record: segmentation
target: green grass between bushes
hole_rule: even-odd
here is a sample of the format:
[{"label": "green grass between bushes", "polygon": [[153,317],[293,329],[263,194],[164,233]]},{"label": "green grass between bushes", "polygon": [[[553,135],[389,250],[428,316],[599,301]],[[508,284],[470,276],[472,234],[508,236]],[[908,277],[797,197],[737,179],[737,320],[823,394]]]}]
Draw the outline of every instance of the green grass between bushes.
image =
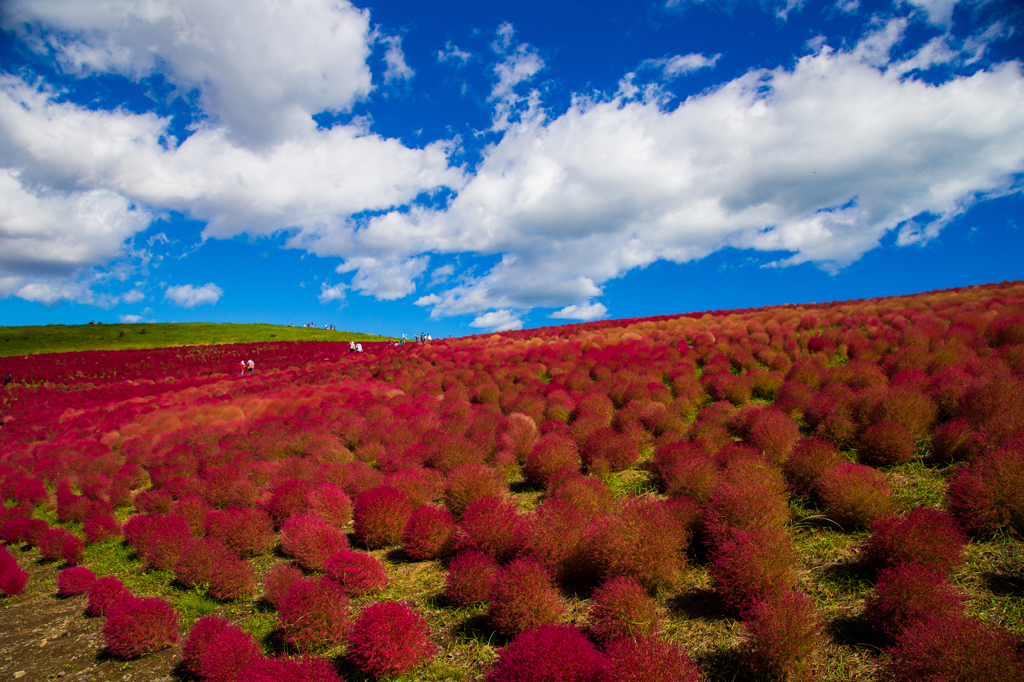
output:
[{"label": "green grass between bushes", "polygon": [[8,356],[95,350],[148,349],[181,346],[284,341],[385,341],[392,337],[350,332],[266,324],[188,323],[154,323],[144,324],[49,325],[44,326],[0,327],[0,358]]}]

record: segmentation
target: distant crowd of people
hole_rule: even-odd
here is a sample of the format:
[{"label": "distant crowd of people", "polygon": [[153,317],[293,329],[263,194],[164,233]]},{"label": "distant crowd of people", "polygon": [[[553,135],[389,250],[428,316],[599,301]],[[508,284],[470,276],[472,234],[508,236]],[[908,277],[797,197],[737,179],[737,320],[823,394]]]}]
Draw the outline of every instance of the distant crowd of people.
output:
[{"label": "distant crowd of people", "polygon": [[[331,331],[337,331],[336,325],[331,324],[324,324],[323,329]],[[316,322],[307,322],[303,327],[312,329],[314,328],[318,328]]]},{"label": "distant crowd of people", "polygon": [[350,341],[350,353],[356,352],[360,353],[363,352],[362,344],[354,341]]}]

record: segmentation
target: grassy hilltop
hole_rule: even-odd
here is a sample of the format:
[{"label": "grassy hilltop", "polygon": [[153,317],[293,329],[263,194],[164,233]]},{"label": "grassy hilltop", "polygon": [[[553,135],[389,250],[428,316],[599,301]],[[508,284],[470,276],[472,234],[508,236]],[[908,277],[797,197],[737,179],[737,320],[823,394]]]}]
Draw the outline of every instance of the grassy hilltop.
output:
[{"label": "grassy hilltop", "polygon": [[54,325],[15,327],[0,327],[0,357],[35,354],[95,350],[144,349],[192,345],[205,345],[278,341],[387,341],[389,337],[351,332],[264,324],[184,323],[151,323],[145,324]]}]

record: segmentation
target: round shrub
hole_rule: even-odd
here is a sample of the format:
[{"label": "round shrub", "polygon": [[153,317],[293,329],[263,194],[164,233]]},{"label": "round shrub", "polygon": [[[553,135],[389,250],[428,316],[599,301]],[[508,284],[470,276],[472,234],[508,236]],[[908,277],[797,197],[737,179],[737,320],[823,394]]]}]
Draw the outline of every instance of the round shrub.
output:
[{"label": "round shrub", "polygon": [[445,601],[456,606],[467,606],[487,600],[500,569],[492,556],[477,551],[466,551],[458,553],[448,566],[444,593]]},{"label": "round shrub", "polygon": [[168,571],[172,571],[178,557],[192,536],[187,523],[183,518],[169,514],[145,516],[145,525],[140,528],[140,532],[136,535],[131,527],[134,517],[125,524],[125,536],[140,556],[147,567]]},{"label": "round shrub", "polygon": [[523,520],[519,515],[516,507],[512,502],[494,497],[485,497],[471,504],[463,514],[459,527],[462,533],[458,541],[458,549],[463,550],[475,550],[487,553],[502,561],[511,557],[518,551],[518,543],[522,533]]},{"label": "round shrub", "polygon": [[546,487],[550,478],[557,472],[564,469],[578,472],[580,468],[580,460],[576,444],[570,435],[560,431],[554,431],[540,437],[526,458],[523,468],[523,475],[529,484],[536,487]]},{"label": "round shrub", "polygon": [[302,570],[292,564],[278,563],[273,566],[267,574],[264,580],[264,599],[276,608],[280,601],[295,582],[303,578]]},{"label": "round shrub", "polygon": [[521,634],[498,652],[498,659],[492,666],[487,677],[487,682],[550,682],[554,680],[561,682],[597,682],[606,659],[578,629],[570,625],[542,625]]},{"label": "round shrub", "polygon": [[496,439],[498,449],[511,452],[520,464],[524,463],[527,456],[534,446],[539,435],[536,424],[530,417],[521,413],[513,413],[508,415],[506,420],[499,428]]},{"label": "round shrub", "polygon": [[205,530],[207,536],[217,540],[240,556],[247,557],[259,556],[270,551],[277,544],[272,520],[264,511],[251,507],[243,508],[233,507],[228,509],[214,511],[208,514],[205,520]]},{"label": "round shrub", "polygon": [[342,529],[352,520],[352,501],[340,486],[329,484],[322,484],[313,489],[308,496],[308,506],[309,512]]},{"label": "round shrub", "polygon": [[280,628],[283,640],[303,653],[336,645],[345,639],[349,628],[348,599],[340,586],[325,576],[317,579],[303,579],[295,582],[278,604]]},{"label": "round shrub", "polygon": [[222,601],[230,601],[250,597],[255,594],[256,588],[254,571],[248,562],[234,555],[231,555],[214,563],[211,570],[209,579],[208,594],[215,599]]},{"label": "round shrub", "polygon": [[918,507],[903,515],[890,516],[875,521],[871,527],[872,534],[864,544],[861,550],[865,563],[878,569],[901,563],[913,563],[947,575],[962,563],[964,549],[967,543],[967,538],[954,519],[944,512],[929,507]]},{"label": "round shrub", "polygon": [[947,496],[950,511],[967,530],[977,533],[989,533],[1003,527],[1012,527],[1019,532],[1024,532],[1024,444],[989,452],[968,468],[960,470],[948,485]]},{"label": "round shrub", "polygon": [[550,574],[558,580],[565,580],[582,573],[586,569],[587,558],[586,554],[585,533],[589,519],[578,508],[559,500],[548,500],[537,508],[532,523],[524,523],[522,527],[522,545],[520,553],[539,561]]},{"label": "round shrub", "polygon": [[602,580],[618,576],[630,576],[649,591],[671,588],[677,584],[685,565],[685,552],[689,543],[689,537],[665,503],[652,498],[626,497],[618,504],[612,513],[595,521],[588,531],[587,547],[592,569]]},{"label": "round shrub", "polygon": [[179,626],[178,616],[171,604],[159,598],[143,598],[129,597],[115,602],[108,607],[103,628],[103,638],[109,652],[118,658],[133,659],[163,649],[177,642]]},{"label": "round shrub", "polygon": [[913,437],[908,429],[904,425],[890,422],[883,422],[869,427],[865,430],[860,439],[858,453],[863,462],[876,466],[886,466],[904,463],[910,461],[915,453],[915,446]]},{"label": "round shrub", "polygon": [[795,445],[791,454],[783,464],[783,472],[790,487],[796,492],[805,496],[810,496],[813,492],[817,483],[826,471],[846,462],[832,443],[819,438],[806,438],[798,441]]},{"label": "round shrub", "polygon": [[402,535],[402,540],[405,553],[414,560],[421,561],[445,557],[453,550],[456,526],[454,518],[449,510],[428,505],[423,505],[414,510],[410,516]]},{"label": "round shrub", "polygon": [[249,682],[343,682],[337,672],[329,662],[321,658],[297,658],[285,659],[260,657],[256,659],[240,672],[239,679]]},{"label": "round shrub", "polygon": [[571,473],[567,475],[556,475],[550,480],[546,499],[565,502],[577,508],[588,519],[592,519],[611,510],[614,501],[614,497],[609,487],[601,479],[594,476],[584,476],[577,473]]},{"label": "round shrub", "polygon": [[58,561],[62,559],[61,552],[64,540],[72,534],[62,527],[52,527],[43,535],[40,541],[39,548],[41,553],[44,558],[50,561]]},{"label": "round shrub", "polygon": [[340,550],[349,548],[347,536],[338,528],[311,514],[299,514],[289,519],[282,530],[281,539],[281,548],[301,565],[309,570],[323,570],[324,561]]},{"label": "round shrub", "polygon": [[483,465],[475,464],[466,464],[455,468],[449,474],[445,483],[443,498],[446,506],[454,515],[460,516],[470,504],[486,496],[501,498],[506,496],[508,491],[503,479],[495,470]]},{"label": "round shrub", "polygon": [[931,430],[938,415],[938,409],[934,402],[922,393],[919,388],[910,384],[899,385],[898,377],[893,377],[893,383],[888,392],[874,409],[873,420],[876,424],[885,423],[895,423],[905,428],[911,441],[925,437]]},{"label": "round shrub", "polygon": [[67,564],[71,566],[76,566],[84,559],[84,543],[75,535],[68,533],[64,538],[61,544],[60,551],[60,555]]},{"label": "round shrub", "polygon": [[445,480],[443,476],[435,470],[422,467],[418,467],[413,469],[400,471],[387,476],[383,482],[384,486],[391,487],[403,493],[414,507],[425,505],[440,499]]},{"label": "round shrub", "polygon": [[21,594],[26,587],[29,576],[29,573],[16,564],[0,569],[0,593],[9,596],[15,596]]},{"label": "round shrub", "polygon": [[380,549],[400,543],[403,531],[413,508],[403,493],[392,488],[378,487],[363,493],[356,499],[354,515],[354,531],[357,541],[366,549]]},{"label": "round shrub", "polygon": [[816,489],[821,502],[829,518],[846,528],[854,528],[868,526],[874,521],[891,513],[895,505],[888,482],[882,473],[868,466],[852,464],[844,464],[833,468],[826,472],[819,481]]},{"label": "round shrub", "polygon": [[198,678],[202,675],[201,662],[203,654],[209,646],[212,639],[219,633],[232,626],[230,622],[218,615],[208,615],[197,620],[187,634],[181,648],[182,665],[186,672]]},{"label": "round shrub", "polygon": [[875,631],[884,637],[895,638],[908,626],[916,627],[917,623],[933,614],[962,612],[962,599],[951,584],[947,583],[942,573],[914,564],[898,564],[884,569],[880,572],[874,590],[865,601],[865,615]]},{"label": "round shrub", "polygon": [[88,599],[86,614],[93,617],[104,616],[111,605],[122,599],[133,597],[130,592],[116,577],[109,576],[99,578],[91,585],[88,591]]},{"label": "round shrub", "polygon": [[974,457],[978,443],[978,439],[971,425],[966,419],[956,418],[937,427],[931,436],[932,449],[931,458],[939,463],[971,461]]},{"label": "round shrub", "polygon": [[664,492],[671,497],[683,496],[701,503],[707,501],[714,491],[718,483],[719,469],[715,461],[697,447],[687,456],[676,457],[671,462],[663,464],[660,470],[660,476]]},{"label": "round shrub", "polygon": [[894,646],[889,649],[888,672],[894,680],[910,682],[940,682],[948,680],[983,680],[987,682],[1016,682],[1024,677],[1024,658],[1010,635],[1003,630],[960,613],[946,612],[931,615],[914,626],[903,629]]},{"label": "round shrub", "polygon": [[753,530],[758,528],[781,527],[790,519],[790,513],[787,500],[788,496],[784,481],[778,470],[770,467],[762,459],[750,460],[736,459],[722,472],[717,486],[705,505],[706,523],[713,533],[725,527]]},{"label": "round shrub", "polygon": [[102,542],[106,540],[121,536],[121,526],[113,516],[105,514],[91,516],[84,521],[83,530],[86,540],[90,544]]},{"label": "round shrub", "polygon": [[494,628],[505,635],[515,635],[539,625],[559,622],[564,616],[564,610],[552,580],[541,564],[531,559],[517,559],[500,571],[491,588],[488,600],[488,615]]},{"label": "round shrub", "polygon": [[371,555],[351,550],[343,550],[331,556],[325,563],[324,568],[326,575],[339,584],[348,596],[355,597],[378,593],[384,590],[388,583],[388,577],[382,563]]},{"label": "round shrub", "polygon": [[606,650],[608,661],[605,669],[599,678],[601,682],[697,682],[702,679],[699,669],[690,657],[681,649],[652,635],[636,638],[621,638],[609,644]]},{"label": "round shrub", "polygon": [[423,661],[433,656],[436,648],[430,639],[430,629],[426,622],[416,610],[406,605],[395,602],[380,602],[367,607],[353,624],[349,638],[349,657],[362,672],[374,677],[381,677],[400,674],[418,665]]},{"label": "round shrub", "polygon": [[307,498],[313,488],[312,484],[306,480],[290,478],[275,486],[272,490],[270,498],[266,505],[266,509],[276,525],[281,528],[292,516],[305,512],[307,508]]},{"label": "round shrub", "polygon": [[789,456],[800,437],[799,427],[789,415],[777,408],[771,407],[760,411],[756,416],[749,430],[747,441],[756,448],[771,462],[776,465],[783,463]]},{"label": "round shrub", "polygon": [[757,667],[782,675],[787,680],[807,673],[812,655],[822,647],[824,640],[819,616],[812,600],[804,594],[796,591],[786,591],[781,594],[754,602],[744,623],[751,636],[752,655]]},{"label": "round shrub", "polygon": [[174,568],[175,579],[183,586],[190,589],[209,584],[210,575],[214,563],[231,555],[230,551],[220,543],[209,538],[192,539],[182,551]]},{"label": "round shrub", "polygon": [[598,428],[588,436],[580,453],[584,464],[590,472],[599,472],[604,473],[620,471],[633,465],[639,457],[639,451],[637,441],[627,435],[618,433],[610,427]]},{"label": "round shrub", "polygon": [[228,625],[213,632],[199,658],[199,675],[206,682],[234,682],[241,679],[240,675],[252,661],[260,657],[259,647],[253,637],[236,626]]},{"label": "round shrub", "polygon": [[592,605],[589,612],[590,628],[598,639],[607,642],[624,637],[633,639],[656,635],[660,629],[660,622],[655,603],[641,586],[632,578],[621,576],[609,580],[594,592]]},{"label": "round shrub", "polygon": [[68,597],[86,594],[95,582],[97,577],[92,571],[84,567],[76,566],[60,571],[57,576],[57,595],[63,597]]},{"label": "round shrub", "polygon": [[776,597],[792,589],[796,581],[794,552],[789,537],[783,528],[763,528],[753,531],[729,529],[716,538],[716,545],[712,552],[710,570],[717,592],[724,603],[742,614],[756,603],[762,600]]}]

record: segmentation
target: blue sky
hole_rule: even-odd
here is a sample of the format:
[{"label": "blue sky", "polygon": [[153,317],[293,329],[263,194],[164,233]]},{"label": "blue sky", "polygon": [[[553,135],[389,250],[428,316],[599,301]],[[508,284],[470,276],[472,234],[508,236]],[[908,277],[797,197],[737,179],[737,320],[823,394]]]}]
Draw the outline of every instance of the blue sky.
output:
[{"label": "blue sky", "polygon": [[447,2],[127,0],[4,0],[0,9],[0,318],[6,325],[137,321],[314,322],[351,330],[448,336],[586,320],[887,295],[1024,278],[1024,70],[1024,11],[1013,0],[742,0]]}]

